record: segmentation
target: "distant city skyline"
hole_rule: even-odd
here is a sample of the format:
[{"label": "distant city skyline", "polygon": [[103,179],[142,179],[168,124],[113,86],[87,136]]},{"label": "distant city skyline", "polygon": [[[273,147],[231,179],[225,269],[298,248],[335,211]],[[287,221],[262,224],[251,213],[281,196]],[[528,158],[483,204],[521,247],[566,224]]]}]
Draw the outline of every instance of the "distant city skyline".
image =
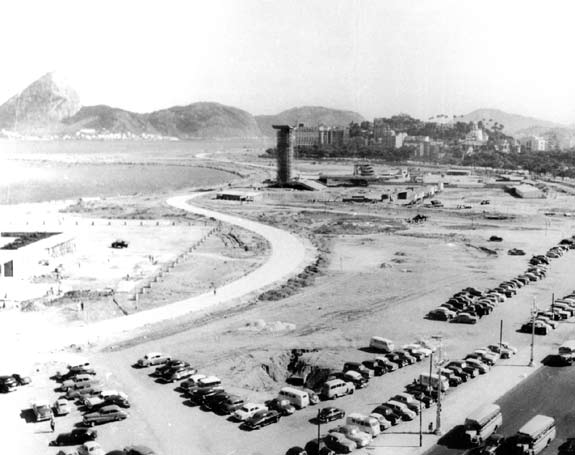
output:
[{"label": "distant city skyline", "polygon": [[3,70],[0,80],[0,104],[49,71],[57,71],[77,90],[83,105],[106,104],[140,113],[200,101],[213,101],[241,108],[253,114],[274,114],[295,106],[314,105],[356,111],[368,119],[404,112],[423,119],[439,114],[462,115],[479,108],[491,108],[566,124],[575,124],[575,64],[569,52],[575,33],[571,25],[575,4],[567,0],[535,1],[405,0],[241,0],[216,0],[212,2],[169,0],[162,2],[124,0],[120,2],[104,0],[95,4],[66,0],[24,0],[0,5]]}]

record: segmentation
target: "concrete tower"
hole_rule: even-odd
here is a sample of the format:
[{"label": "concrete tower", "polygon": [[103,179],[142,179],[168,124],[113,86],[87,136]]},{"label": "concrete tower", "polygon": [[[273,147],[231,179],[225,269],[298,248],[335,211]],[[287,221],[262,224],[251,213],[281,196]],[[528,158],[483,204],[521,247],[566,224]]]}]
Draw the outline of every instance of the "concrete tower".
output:
[{"label": "concrete tower", "polygon": [[285,185],[291,182],[292,178],[292,165],[294,154],[294,128],[288,125],[273,125],[273,128],[277,130],[277,183],[281,186]]}]

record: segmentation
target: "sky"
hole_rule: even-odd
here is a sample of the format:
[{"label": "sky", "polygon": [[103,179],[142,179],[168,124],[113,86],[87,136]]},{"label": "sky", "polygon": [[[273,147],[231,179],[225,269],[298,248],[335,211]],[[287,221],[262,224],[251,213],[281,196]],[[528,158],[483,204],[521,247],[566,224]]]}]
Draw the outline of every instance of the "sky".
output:
[{"label": "sky", "polygon": [[572,0],[264,0],[165,0],[159,1],[133,0],[0,0],[0,104],[47,72],[55,71],[77,91],[83,105],[106,104],[142,113],[198,101],[214,101],[244,109],[253,114],[273,114],[295,106],[316,105],[356,111],[368,118],[405,113],[424,119],[438,114],[457,115],[487,107],[564,123],[575,123],[575,59],[573,55],[575,4]]}]

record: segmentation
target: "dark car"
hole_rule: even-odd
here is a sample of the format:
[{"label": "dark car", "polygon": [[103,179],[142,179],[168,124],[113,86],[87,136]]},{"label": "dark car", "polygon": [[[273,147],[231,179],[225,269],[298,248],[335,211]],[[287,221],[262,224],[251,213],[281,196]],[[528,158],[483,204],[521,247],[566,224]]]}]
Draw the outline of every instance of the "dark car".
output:
[{"label": "dark car", "polygon": [[208,410],[214,410],[218,406],[221,401],[225,401],[230,397],[229,393],[222,390],[218,390],[212,394],[206,394],[203,399],[202,408]]},{"label": "dark car", "polygon": [[171,360],[160,366],[155,369],[151,375],[153,376],[162,377],[166,374],[171,374],[171,371],[176,369],[179,367],[189,366],[190,364],[186,361],[175,359],[171,359]]},{"label": "dark car", "polygon": [[15,380],[13,376],[0,376],[0,392],[5,393],[7,393],[16,390],[18,384],[16,380]]},{"label": "dark car", "polygon": [[255,430],[279,421],[280,417],[279,411],[271,410],[264,410],[257,412],[244,423],[245,427],[251,430]]},{"label": "dark car", "polygon": [[335,432],[329,434],[324,437],[324,441],[327,446],[328,447],[338,453],[349,453],[356,449],[357,445],[356,443],[346,438],[343,434]]},{"label": "dark car", "polygon": [[427,408],[431,407],[431,405],[437,400],[435,400],[430,396],[432,395],[427,394],[424,392],[412,390],[413,391],[407,391],[405,392],[414,397],[415,400],[419,401]]},{"label": "dark car", "polygon": [[326,446],[323,438],[319,439],[315,438],[309,441],[305,446],[305,450],[308,455],[335,455],[336,453],[331,449]]},{"label": "dark car", "polygon": [[70,433],[62,433],[57,436],[56,439],[50,442],[50,445],[55,446],[78,445],[88,441],[92,441],[96,439],[98,434],[96,430],[89,428],[81,428],[77,429],[73,429]]},{"label": "dark car", "polygon": [[362,362],[364,366],[372,370],[373,371],[375,376],[380,376],[388,372],[388,368],[381,362],[380,362],[376,359],[370,359]]},{"label": "dark car", "polygon": [[452,318],[453,317],[452,313],[454,313],[450,310],[449,309],[450,312],[439,310],[441,309],[436,309],[429,311],[426,316],[427,319],[433,320],[437,320],[446,321]]},{"label": "dark car", "polygon": [[417,393],[421,393],[429,397],[434,401],[437,401],[438,395],[437,390],[428,386],[415,381],[409,384],[405,387],[406,392],[412,394]]},{"label": "dark car", "polygon": [[325,423],[343,418],[345,415],[345,411],[341,409],[333,407],[327,407],[319,410],[317,418],[320,423]]},{"label": "dark car", "polygon": [[137,445],[133,446],[129,446],[124,448],[123,453],[126,455],[156,455],[156,452],[149,448],[150,447],[140,445]]},{"label": "dark car", "polygon": [[404,356],[401,355],[396,351],[389,353],[383,355],[392,362],[396,363],[400,368],[405,366],[409,364],[409,363],[408,359]]},{"label": "dark car", "polygon": [[533,325],[531,322],[530,322],[523,324],[520,331],[526,333],[532,333],[532,330],[535,334],[540,335],[547,335],[549,331],[549,327],[548,325],[543,323],[538,323],[542,321],[535,321],[535,326],[533,330]]},{"label": "dark car", "polygon": [[26,385],[31,383],[31,379],[30,377],[22,376],[20,374],[14,373],[16,374],[12,374],[12,376],[16,382],[18,386],[21,386]]},{"label": "dark car", "polygon": [[216,387],[207,387],[195,389],[187,394],[191,403],[198,405],[203,405],[206,399],[210,396],[217,394],[221,394],[225,392],[222,386],[218,386]]},{"label": "dark car", "polygon": [[226,399],[217,403],[212,410],[217,413],[227,415],[225,414],[230,414],[245,404],[245,400],[237,395],[231,395]]},{"label": "dark car", "polygon": [[290,448],[286,451],[285,455],[308,455],[305,449],[301,447],[297,446],[295,446]]},{"label": "dark car", "polygon": [[450,365],[452,366],[447,366],[446,369],[448,369],[452,371],[456,376],[460,378],[462,382],[466,382],[471,376],[469,372],[464,371],[462,368],[455,365]]},{"label": "dark car", "polygon": [[111,248],[117,249],[121,249],[129,247],[128,246],[128,242],[124,240],[117,240],[113,242],[112,241]]},{"label": "dark car", "polygon": [[270,410],[274,410],[278,412],[281,416],[285,416],[292,415],[296,409],[294,405],[292,405],[290,401],[285,399],[281,399],[275,398],[276,399],[269,400],[264,403],[268,408]]},{"label": "dark car", "polygon": [[575,455],[575,438],[568,438],[558,449],[558,455]]},{"label": "dark car", "polygon": [[400,416],[390,408],[386,406],[382,405],[380,405],[373,409],[371,412],[372,413],[380,414],[381,415],[393,425],[397,425],[401,420],[401,416]]},{"label": "dark car", "polygon": [[130,408],[130,404],[128,400],[124,397],[119,395],[112,395],[105,397],[101,403],[96,404],[88,409],[93,410],[98,410],[105,406],[112,405],[116,405],[122,408]]}]

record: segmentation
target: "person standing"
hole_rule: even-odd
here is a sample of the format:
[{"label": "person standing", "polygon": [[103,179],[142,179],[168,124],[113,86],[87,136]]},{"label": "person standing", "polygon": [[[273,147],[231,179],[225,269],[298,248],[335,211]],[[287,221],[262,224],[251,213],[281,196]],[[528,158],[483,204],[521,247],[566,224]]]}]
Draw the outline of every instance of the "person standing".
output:
[{"label": "person standing", "polygon": [[51,416],[50,423],[50,425],[52,433],[56,432],[55,431],[55,420],[53,416]]}]

